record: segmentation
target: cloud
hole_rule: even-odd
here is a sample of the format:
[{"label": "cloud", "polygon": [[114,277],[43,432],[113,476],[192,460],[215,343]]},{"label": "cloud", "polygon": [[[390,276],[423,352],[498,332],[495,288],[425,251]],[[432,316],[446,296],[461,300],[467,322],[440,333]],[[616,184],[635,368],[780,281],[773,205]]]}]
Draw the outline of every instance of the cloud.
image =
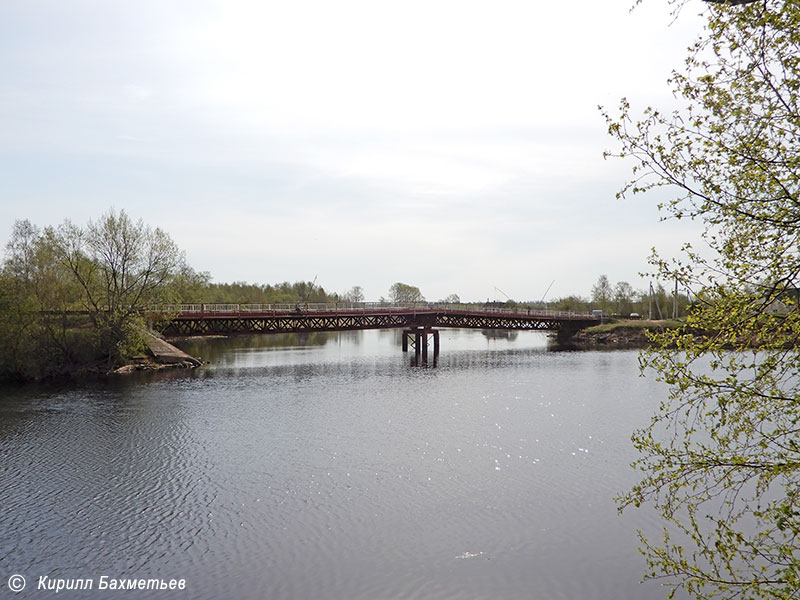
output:
[{"label": "cloud", "polygon": [[454,293],[481,299],[494,284],[518,297],[536,297],[551,279],[578,293],[612,265],[623,279],[641,268],[640,241],[657,238],[657,217],[640,202],[616,202],[613,195],[628,175],[625,164],[601,159],[609,144],[596,104],[616,105],[619,95],[644,100],[669,98],[664,82],[671,66],[678,63],[696,24],[690,17],[669,28],[668,9],[646,3],[629,16],[627,4],[581,1],[567,5],[510,0],[383,3],[356,0],[279,2],[209,1],[166,3],[146,0],[135,5],[46,1],[5,3],[0,20],[0,153],[0,196],[15,199],[0,205],[2,222],[42,214],[53,220],[98,216],[112,204],[172,233],[200,269],[211,270],[217,280],[241,279],[267,281],[328,276],[335,290],[362,284],[370,297],[381,296],[394,281],[407,279],[432,298]]}]

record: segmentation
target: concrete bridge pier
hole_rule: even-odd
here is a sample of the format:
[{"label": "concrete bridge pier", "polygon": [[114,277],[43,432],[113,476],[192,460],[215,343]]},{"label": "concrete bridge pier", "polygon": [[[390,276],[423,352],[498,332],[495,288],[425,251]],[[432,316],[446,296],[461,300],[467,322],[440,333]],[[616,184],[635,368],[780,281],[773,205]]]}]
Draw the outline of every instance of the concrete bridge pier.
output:
[{"label": "concrete bridge pier", "polygon": [[432,338],[433,354],[433,363],[435,367],[438,361],[439,351],[439,330],[428,328],[410,328],[403,330],[402,345],[403,352],[408,352],[411,345],[414,349],[415,353],[415,364],[420,364],[427,365],[429,357],[429,349],[430,341]]},{"label": "concrete bridge pier", "polygon": [[558,343],[566,345],[569,341],[579,330],[578,328],[562,327],[557,330],[556,335]]}]

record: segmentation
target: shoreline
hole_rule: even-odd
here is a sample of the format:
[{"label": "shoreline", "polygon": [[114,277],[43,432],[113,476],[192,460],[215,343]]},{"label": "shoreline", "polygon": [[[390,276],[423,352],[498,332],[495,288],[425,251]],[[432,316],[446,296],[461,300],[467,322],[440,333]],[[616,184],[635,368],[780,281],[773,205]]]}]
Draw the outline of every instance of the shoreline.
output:
[{"label": "shoreline", "polygon": [[[150,334],[145,336],[148,354],[131,357],[125,364],[110,369],[96,364],[90,365],[74,366],[71,372],[42,378],[18,380],[12,379],[0,379],[1,384],[10,384],[40,383],[48,381],[94,379],[134,373],[149,372],[177,369],[194,369],[206,364],[200,359],[189,355],[170,343],[177,340],[176,338],[164,339]],[[649,347],[650,341],[647,336],[647,331],[669,329],[681,325],[675,321],[628,321],[610,323],[578,331],[565,343],[557,344],[566,351],[642,349]],[[196,340],[226,338],[231,336],[216,334],[208,334],[178,338],[182,340],[189,339]]]},{"label": "shoreline", "polygon": [[99,375],[110,375],[108,376],[128,374],[136,372],[151,371],[157,371],[175,369],[191,369],[196,368],[202,365],[202,360],[197,364],[191,361],[184,361],[168,363],[162,363],[148,357],[138,357],[124,365]]},{"label": "shoreline", "polygon": [[622,320],[584,329],[577,332],[563,345],[568,348],[578,350],[600,350],[645,349],[652,345],[647,333],[674,329],[681,326],[681,322],[674,320]]},{"label": "shoreline", "polygon": [[112,370],[107,374],[124,374],[141,371],[153,371],[178,368],[196,368],[202,365],[203,361],[181,350],[164,339],[149,331],[142,331],[142,339],[147,347],[150,356],[139,356],[132,359],[126,364]]}]

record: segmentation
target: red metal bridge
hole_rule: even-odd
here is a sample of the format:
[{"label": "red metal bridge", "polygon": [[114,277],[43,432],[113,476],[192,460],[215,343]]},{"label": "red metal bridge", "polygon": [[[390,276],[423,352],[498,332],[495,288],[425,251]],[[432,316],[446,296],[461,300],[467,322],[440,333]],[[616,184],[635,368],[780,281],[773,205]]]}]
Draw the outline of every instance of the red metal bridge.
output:
[{"label": "red metal bridge", "polygon": [[487,307],[475,305],[432,303],[340,303],[259,304],[187,304],[159,307],[156,311],[167,316],[163,334],[176,336],[251,333],[289,333],[396,328],[430,330],[437,327],[483,329],[554,331],[562,338],[568,337],[580,329],[599,324],[600,317],[588,314],[521,308]]},{"label": "red metal bridge", "polygon": [[415,364],[428,364],[428,341],[432,340],[434,366],[439,354],[439,328],[464,328],[490,330],[515,330],[552,331],[563,341],[579,330],[600,323],[600,317],[596,315],[534,309],[438,303],[298,303],[294,304],[187,304],[159,307],[152,311],[153,316],[160,315],[166,323],[162,333],[172,336],[221,335],[248,333],[296,333],[397,328],[403,328],[402,348],[404,352],[413,346],[415,353]]}]

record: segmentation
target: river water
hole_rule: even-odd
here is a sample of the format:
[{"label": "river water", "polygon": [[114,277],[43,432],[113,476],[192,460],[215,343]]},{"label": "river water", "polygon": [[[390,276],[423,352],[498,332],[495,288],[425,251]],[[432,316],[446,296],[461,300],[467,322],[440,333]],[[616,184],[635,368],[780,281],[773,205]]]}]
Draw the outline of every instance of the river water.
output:
[{"label": "river water", "polygon": [[[634,482],[630,433],[647,422],[666,392],[651,376],[639,377],[637,352],[553,352],[542,334],[529,332],[494,338],[477,331],[442,331],[442,351],[437,368],[416,367],[401,350],[398,331],[351,332],[306,336],[258,336],[183,343],[183,348],[211,362],[198,370],[136,375],[65,387],[27,386],[0,389],[0,597],[9,597],[6,582],[13,573],[25,576],[28,585],[17,598],[54,598],[55,592],[37,588],[42,579],[93,579],[93,590],[59,592],[58,597],[337,599],[665,599],[667,591],[656,582],[639,583],[645,565],[637,550],[636,529],[657,525],[645,508],[618,515],[612,498]],[[98,591],[99,577],[185,579],[185,591]]]}]

